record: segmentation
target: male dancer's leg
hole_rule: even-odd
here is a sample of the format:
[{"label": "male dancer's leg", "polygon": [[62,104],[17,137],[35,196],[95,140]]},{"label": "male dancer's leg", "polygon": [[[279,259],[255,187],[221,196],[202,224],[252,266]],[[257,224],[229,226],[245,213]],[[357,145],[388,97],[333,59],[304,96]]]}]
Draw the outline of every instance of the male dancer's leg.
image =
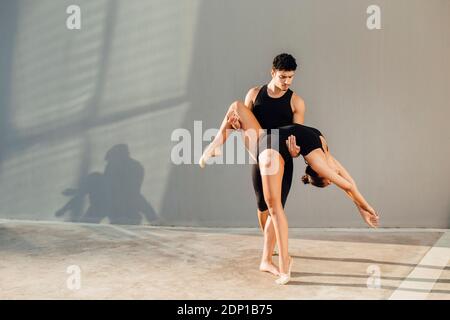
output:
[{"label": "male dancer's leg", "polygon": [[252,166],[252,182],[254,189],[257,206],[257,216],[259,225],[264,235],[264,239],[263,252],[259,268],[259,270],[265,272],[269,272],[275,275],[279,275],[279,271],[277,267],[273,264],[272,257],[275,248],[276,242],[275,234],[272,223],[270,229],[266,229],[267,221],[272,221],[269,215],[269,211],[264,198],[262,182],[261,178],[261,174],[258,163]]},{"label": "male dancer's leg", "polygon": [[262,212],[258,210],[258,217],[266,215],[266,222],[262,230],[264,234],[264,242],[262,256],[259,268],[259,270],[265,272],[269,272],[277,276],[279,275],[279,268],[273,264],[272,258],[274,251],[276,243],[276,239],[275,228],[274,230],[272,219],[269,214],[269,210]]},{"label": "male dancer's leg", "polygon": [[257,214],[259,226],[262,232],[264,232],[265,227],[269,214],[269,210],[262,211],[258,209],[257,210]]}]

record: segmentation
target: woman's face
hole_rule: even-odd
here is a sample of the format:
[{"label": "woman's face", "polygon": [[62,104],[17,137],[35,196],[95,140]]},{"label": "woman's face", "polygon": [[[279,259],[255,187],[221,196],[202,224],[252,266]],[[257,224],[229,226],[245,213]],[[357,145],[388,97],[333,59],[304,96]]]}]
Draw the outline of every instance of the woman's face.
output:
[{"label": "woman's face", "polygon": [[323,186],[323,188],[328,186],[332,184],[332,182],[328,179],[321,176],[319,176],[317,180],[318,180],[319,183],[319,180],[321,185],[323,184],[322,188]]}]

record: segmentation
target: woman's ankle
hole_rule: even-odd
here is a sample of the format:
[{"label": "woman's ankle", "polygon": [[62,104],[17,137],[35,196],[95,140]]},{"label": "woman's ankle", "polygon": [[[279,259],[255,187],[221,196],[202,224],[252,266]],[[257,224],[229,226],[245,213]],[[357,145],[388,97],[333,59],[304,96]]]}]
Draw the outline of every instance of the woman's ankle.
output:
[{"label": "woman's ankle", "polygon": [[287,260],[283,260],[283,265],[282,263],[283,268],[281,268],[281,262],[280,265],[280,273],[287,274],[288,274],[289,270],[290,262],[291,264],[291,258],[292,260],[291,256],[288,256]]}]

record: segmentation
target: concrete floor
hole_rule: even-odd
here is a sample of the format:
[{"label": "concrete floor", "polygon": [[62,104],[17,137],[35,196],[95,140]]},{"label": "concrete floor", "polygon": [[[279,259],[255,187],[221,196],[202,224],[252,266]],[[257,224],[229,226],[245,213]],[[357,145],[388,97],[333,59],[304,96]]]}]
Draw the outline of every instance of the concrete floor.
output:
[{"label": "concrete floor", "polygon": [[[290,229],[290,253],[295,259],[292,275],[293,279],[287,286],[279,286],[274,283],[275,277],[258,271],[263,235],[256,229],[175,228],[144,226],[127,226],[0,220],[0,299],[253,299],[450,299],[450,234],[449,230],[405,229]],[[80,271],[79,282],[80,288],[73,287],[77,267]],[[371,270],[379,274],[379,278],[369,275]],[[371,279],[380,279],[378,287]]]}]

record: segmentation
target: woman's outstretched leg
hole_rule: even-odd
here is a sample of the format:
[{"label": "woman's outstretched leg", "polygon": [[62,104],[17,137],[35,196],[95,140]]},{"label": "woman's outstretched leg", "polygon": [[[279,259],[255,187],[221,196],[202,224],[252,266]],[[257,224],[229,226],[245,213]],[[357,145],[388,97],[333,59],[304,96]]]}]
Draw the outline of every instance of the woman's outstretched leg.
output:
[{"label": "woman's outstretched leg", "polygon": [[206,161],[211,157],[217,156],[218,149],[223,145],[230,135],[232,130],[236,130],[231,125],[228,120],[232,115],[238,115],[240,127],[243,131],[244,142],[247,149],[254,158],[256,157],[255,152],[258,139],[262,132],[261,126],[250,109],[246,107],[244,103],[240,101],[235,101],[229,107],[219,129],[218,133],[212,142],[208,145],[199,161],[199,164],[202,168],[206,165]]},{"label": "woman's outstretched leg", "polygon": [[286,284],[290,279],[290,271],[292,263],[292,259],[288,254],[288,222],[282,205],[281,196],[282,179],[284,171],[284,160],[278,152],[272,149],[266,149],[259,155],[259,164],[262,177],[264,197],[267,205],[268,206],[271,219],[275,232],[276,241],[278,245],[279,253],[279,264],[280,278],[275,281],[279,284]]}]

